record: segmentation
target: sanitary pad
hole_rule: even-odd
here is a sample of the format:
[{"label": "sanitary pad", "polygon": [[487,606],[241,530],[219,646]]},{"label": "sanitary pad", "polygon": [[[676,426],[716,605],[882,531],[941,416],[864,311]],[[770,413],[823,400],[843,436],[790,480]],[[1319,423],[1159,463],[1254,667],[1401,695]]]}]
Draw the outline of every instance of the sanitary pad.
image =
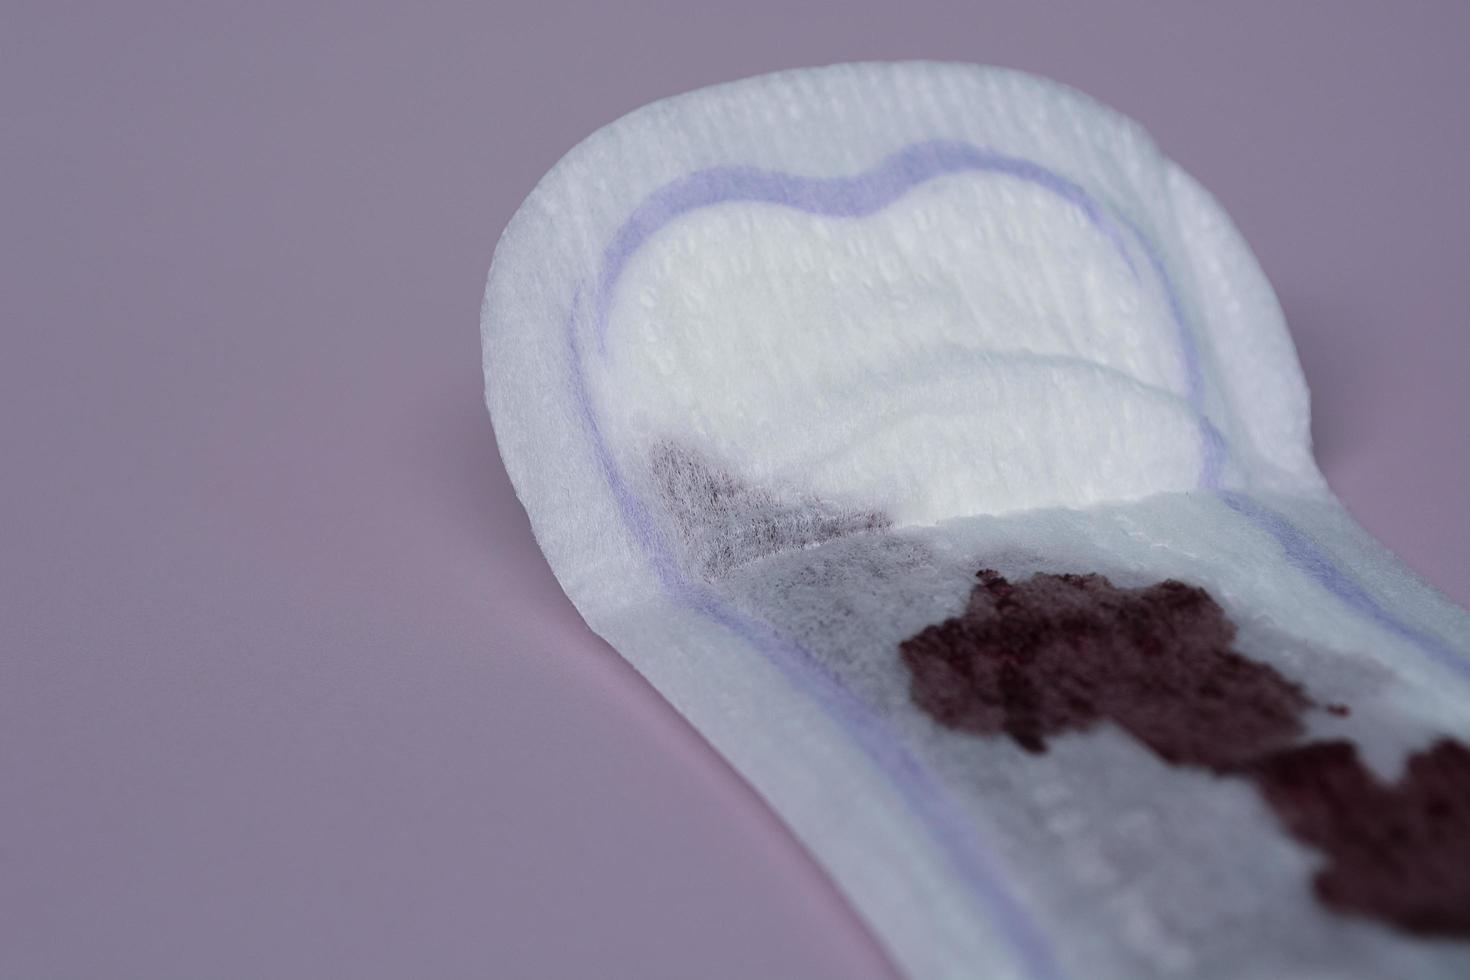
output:
[{"label": "sanitary pad", "polygon": [[520,208],[497,248],[481,316],[488,401],[503,459],[554,572],[589,624],[635,665],[758,789],[823,865],[907,973],[916,977],[1470,976],[1470,616],[1415,579],[1351,520],[1328,490],[1310,455],[1307,391],[1272,288],[1220,206],[1128,120],[1069,88],[1015,72],[956,64],[851,64],[764,76],[656,102],[593,134],[557,164]]}]

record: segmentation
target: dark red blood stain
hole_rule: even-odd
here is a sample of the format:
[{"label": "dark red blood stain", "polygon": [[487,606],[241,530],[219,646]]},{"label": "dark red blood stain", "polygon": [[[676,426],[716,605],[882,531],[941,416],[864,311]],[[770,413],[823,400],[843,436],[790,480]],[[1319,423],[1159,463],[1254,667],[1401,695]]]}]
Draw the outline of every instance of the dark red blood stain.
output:
[{"label": "dark red blood stain", "polygon": [[[1316,894],[1334,909],[1371,916],[1415,932],[1470,935],[1470,749],[1448,740],[1410,758],[1405,776],[1395,787],[1378,784],[1347,741],[1293,744],[1303,731],[1301,715],[1315,705],[1300,686],[1270,666],[1233,652],[1234,627],[1207,591],[1172,580],[1136,589],[1119,589],[1101,575],[1037,575],[1017,585],[986,569],[961,615],[925,629],[901,644],[914,703],[944,726],[978,734],[1008,736],[1027,752],[1044,753],[1048,737],[1112,721],[1168,762],[1252,779],[1289,833],[1326,854],[1331,864],[1317,876]],[[1332,714],[1347,714],[1346,706],[1329,705]]]},{"label": "dark red blood stain", "polygon": [[1363,766],[1353,745],[1344,741],[1319,742],[1276,752],[1250,767],[1258,788],[1292,836],[1326,853],[1330,863],[1313,880],[1317,896],[1331,907],[1388,921],[1409,931],[1423,934],[1470,935],[1470,748],[1451,740],[1443,740],[1409,758],[1404,775],[1394,785],[1383,785]]},{"label": "dark red blood stain", "polygon": [[1205,590],[1171,580],[1138,589],[1118,589],[1101,575],[1038,575],[1015,586],[994,572],[984,570],[963,614],[924,630],[901,645],[902,655],[912,674],[912,696],[919,707],[948,727],[984,734],[1006,733],[1028,751],[1043,752],[1047,736],[1088,729],[1105,720],[1118,724],[1169,762],[1222,770],[1249,760],[1272,748],[1288,744],[1301,730],[1300,714],[1312,703],[1300,687],[1269,666],[1243,657],[1229,649],[1236,630]]}]

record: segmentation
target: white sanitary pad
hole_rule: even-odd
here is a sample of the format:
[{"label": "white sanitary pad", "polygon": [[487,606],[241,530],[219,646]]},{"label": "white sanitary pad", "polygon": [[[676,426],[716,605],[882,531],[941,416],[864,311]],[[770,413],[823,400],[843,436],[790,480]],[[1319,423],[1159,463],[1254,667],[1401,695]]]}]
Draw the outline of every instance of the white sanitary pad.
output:
[{"label": "white sanitary pad", "polygon": [[595,133],[551,169],[515,216],[497,248],[482,313],[487,396],[502,457],[556,575],[583,615],[735,764],[821,861],[907,973],[916,977],[1470,976],[1470,942],[1423,936],[1323,904],[1312,891],[1323,854],[1289,833],[1249,780],[1169,763],[1109,721],[1049,738],[1045,754],[940,723],[916,704],[900,644],[965,609],[982,567],[1020,584],[1034,573],[1102,574],[1124,589],[1172,578],[1206,589],[1237,628],[1233,649],[1290,677],[1319,705],[1344,703],[1352,712],[1307,711],[1303,739],[1349,739],[1385,786],[1435,739],[1470,737],[1470,617],[1414,578],[1354,524],[1330,493],[1311,459],[1306,388],[1271,287],[1221,207],[1127,119],[1064,86],[1014,72],[953,64],[856,64],[765,76],[656,102]]}]

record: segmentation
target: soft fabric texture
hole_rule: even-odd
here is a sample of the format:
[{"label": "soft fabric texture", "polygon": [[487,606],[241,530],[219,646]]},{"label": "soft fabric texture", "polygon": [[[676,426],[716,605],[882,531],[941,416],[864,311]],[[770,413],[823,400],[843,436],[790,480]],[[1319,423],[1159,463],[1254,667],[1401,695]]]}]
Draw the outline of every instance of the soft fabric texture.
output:
[{"label": "soft fabric texture", "polygon": [[[1396,833],[1422,869],[1464,853],[1464,822],[1456,745],[1470,739],[1470,617],[1414,578],[1349,519],[1311,459],[1307,391],[1277,302],[1257,263],[1219,205],[1127,119],[1064,86],[1011,71],[945,63],[847,65],[764,76],[656,102],[593,134],[553,168],[518,211],[497,248],[481,316],[487,396],[502,456],[552,568],[581,613],[732,761],[821,861],[907,973],[917,977],[1456,976],[1470,975],[1470,946],[1456,930],[1467,870],[1413,896],[1382,859]],[[1344,829],[1322,801],[1348,789],[1388,815]],[[1068,665],[1072,656],[1117,656],[1132,685]],[[1184,652],[1195,666],[1153,676],[1147,658]],[[1036,731],[1007,726],[1030,710]],[[1202,711],[1211,725],[1180,733]],[[1272,702],[1245,708],[1254,689]]]}]

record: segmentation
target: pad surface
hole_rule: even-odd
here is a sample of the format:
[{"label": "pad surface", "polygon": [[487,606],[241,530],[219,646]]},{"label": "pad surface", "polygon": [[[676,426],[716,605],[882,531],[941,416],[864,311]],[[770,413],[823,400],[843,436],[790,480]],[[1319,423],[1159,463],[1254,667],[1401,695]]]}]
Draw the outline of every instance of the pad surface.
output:
[{"label": "pad surface", "polygon": [[[487,395],[503,457],[556,575],[584,615],[736,764],[821,860],[902,965],[915,976],[1462,975],[1470,966],[1466,944],[1420,934],[1456,935],[1470,883],[1452,873],[1422,895],[1361,857],[1386,851],[1408,806],[1415,868],[1452,865],[1470,814],[1431,806],[1460,779],[1454,746],[1467,737],[1467,615],[1413,579],[1354,525],[1327,491],[1310,455],[1306,390],[1272,290],[1222,210],[1131,122],[1065,87],[1010,71],[917,63],[843,66],[754,78],[653,104],[596,133],[554,167],[515,217],[497,249],[482,316]],[[1181,657],[1190,697],[1222,702],[1206,710],[1143,667],[1128,690],[1066,667],[1070,657]],[[1348,828],[1322,823],[1320,798],[1352,785],[1359,810],[1389,815]]]}]

